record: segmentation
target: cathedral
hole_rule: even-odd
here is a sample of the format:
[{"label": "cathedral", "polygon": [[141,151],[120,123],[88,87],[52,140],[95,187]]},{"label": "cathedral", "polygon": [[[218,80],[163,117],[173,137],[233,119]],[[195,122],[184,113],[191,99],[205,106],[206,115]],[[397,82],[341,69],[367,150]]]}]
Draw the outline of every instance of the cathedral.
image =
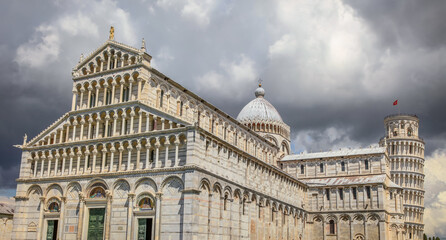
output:
[{"label": "cathedral", "polygon": [[93,240],[236,239],[338,240],[391,239],[399,240],[422,239],[423,232],[424,188],[424,140],[418,136],[419,120],[417,116],[406,114],[391,115],[384,118],[385,132],[377,147],[310,153],[291,154],[290,145],[290,128],[267,98],[267,94],[260,84],[254,93],[255,97],[234,118],[171,79],[151,66],[151,56],[147,53],[144,41],[139,49],[115,41],[112,30],[109,39],[90,55],[82,57],[72,71],[73,83],[71,109],[32,139],[25,139],[19,147],[22,151],[20,173],[17,183],[12,239],[54,240],[59,239]]}]

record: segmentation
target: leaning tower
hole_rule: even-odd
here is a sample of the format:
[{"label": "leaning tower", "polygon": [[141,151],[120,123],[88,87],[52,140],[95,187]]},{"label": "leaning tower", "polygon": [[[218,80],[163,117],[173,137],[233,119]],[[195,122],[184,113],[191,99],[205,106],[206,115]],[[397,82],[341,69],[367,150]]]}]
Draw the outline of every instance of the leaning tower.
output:
[{"label": "leaning tower", "polygon": [[423,239],[424,223],[423,225],[424,205],[424,153],[425,145],[423,139],[419,137],[418,133],[419,127],[419,118],[415,115],[403,114],[385,116],[384,122],[386,130],[386,136],[380,139],[380,146],[387,146],[387,151],[390,159],[391,177],[393,181],[404,189],[404,196],[403,198],[405,229],[403,230],[405,234],[405,239]]}]

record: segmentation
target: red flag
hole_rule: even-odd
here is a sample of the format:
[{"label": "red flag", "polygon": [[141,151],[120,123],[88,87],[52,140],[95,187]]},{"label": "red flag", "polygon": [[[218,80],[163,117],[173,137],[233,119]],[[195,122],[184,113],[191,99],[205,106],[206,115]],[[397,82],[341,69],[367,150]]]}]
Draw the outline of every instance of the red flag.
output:
[{"label": "red flag", "polygon": [[398,100],[395,100],[393,103],[394,106],[398,104]]}]

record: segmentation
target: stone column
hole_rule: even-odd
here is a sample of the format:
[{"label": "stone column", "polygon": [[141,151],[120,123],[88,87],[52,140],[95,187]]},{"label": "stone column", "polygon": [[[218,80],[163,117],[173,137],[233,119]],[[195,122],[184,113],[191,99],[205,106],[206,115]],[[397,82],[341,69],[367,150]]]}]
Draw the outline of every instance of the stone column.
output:
[{"label": "stone column", "polygon": [[123,96],[124,98],[123,92],[125,81],[124,79],[121,79],[120,84],[120,97],[119,102],[123,102]]},{"label": "stone column", "polygon": [[37,177],[37,171],[38,159],[40,159],[36,156],[35,158],[34,156],[34,174],[33,172],[34,177]]},{"label": "stone column", "polygon": [[161,208],[162,194],[161,192],[157,192],[156,195],[156,208],[155,225],[155,240],[160,240],[161,220]]},{"label": "stone column", "polygon": [[99,124],[101,120],[100,121],[100,116],[97,116],[96,123],[96,127],[95,132],[96,130],[95,134],[95,138],[96,140],[99,136],[99,128],[100,128]]},{"label": "stone column", "polygon": [[100,172],[102,173],[106,170],[105,169],[106,156],[107,150],[105,146],[104,146],[102,150],[102,159],[101,168]]},{"label": "stone column", "polygon": [[88,121],[89,125],[88,126],[87,139],[91,139],[91,131],[93,120],[91,115],[89,115]]},{"label": "stone column", "polygon": [[106,112],[105,121],[105,127],[103,135],[103,137],[109,137],[108,134],[108,130],[110,117],[109,112]]},{"label": "stone column", "polygon": [[143,110],[139,109],[138,116],[139,116],[138,123],[138,133],[141,133],[142,125],[142,111]]},{"label": "stone column", "polygon": [[133,202],[135,195],[134,193],[129,193],[128,196],[128,202],[127,223],[127,227],[126,240],[131,240],[132,238],[132,232],[133,226],[132,228],[133,218],[133,210],[134,204]]},{"label": "stone column", "polygon": [[95,105],[93,106],[97,107],[98,106],[99,92],[99,86],[98,88],[99,82],[97,86],[96,84],[95,91],[96,89],[95,100]]},{"label": "stone column", "polygon": [[102,106],[103,106],[107,104],[107,93],[108,83],[106,82],[105,81],[103,85],[104,89],[103,99]]},{"label": "stone column", "polygon": [[122,142],[120,143],[120,147],[118,148],[119,154],[118,170],[118,171],[122,171],[122,164],[123,150],[124,150]]},{"label": "stone column", "polygon": [[65,217],[64,219],[65,211],[66,197],[61,197],[60,215],[59,221],[58,232],[58,239],[65,239],[63,238],[64,232],[64,225]]},{"label": "stone column", "polygon": [[43,177],[44,167],[44,162],[46,157],[43,155],[39,158],[41,159],[41,170],[40,177],[42,178]]},{"label": "stone column", "polygon": [[68,142],[69,138],[70,123],[68,120],[66,124],[65,123],[66,129],[65,143],[66,142]]},{"label": "stone column", "polygon": [[106,197],[107,201],[106,212],[106,216],[104,228],[105,236],[104,240],[109,240],[110,238],[111,217],[112,211],[112,194],[110,190],[106,190]]},{"label": "stone column", "polygon": [[51,153],[52,152],[49,152],[48,159],[48,170],[47,177],[50,177],[51,170],[51,166],[53,157]]},{"label": "stone column", "polygon": [[136,169],[134,170],[139,170],[140,168],[140,160],[141,146],[139,141],[136,146],[137,152],[136,165]]},{"label": "stone column", "polygon": [[131,117],[130,120],[130,129],[129,134],[133,134],[134,132],[134,128],[133,130],[134,123],[133,125],[134,121],[134,118],[135,114],[133,106],[131,109],[130,116]]},{"label": "stone column", "polygon": [[179,164],[179,148],[180,142],[178,138],[178,136],[175,142],[174,141],[175,147],[175,160],[174,167],[177,167]]},{"label": "stone column", "polygon": [[78,123],[77,119],[74,119],[73,124],[73,136],[72,141],[76,141],[76,127],[78,124]]},{"label": "stone column", "polygon": [[115,98],[115,91],[116,87],[115,87],[117,84],[115,80],[112,80],[112,84],[111,82],[112,88],[112,95],[111,104],[112,104],[116,103]]},{"label": "stone column", "polygon": [[149,124],[150,122],[150,114],[146,113],[146,127],[145,132],[148,132],[150,128]]},{"label": "stone column", "polygon": [[45,205],[44,207],[45,201],[45,197],[41,196],[43,197],[40,197],[40,205],[39,220],[37,230],[37,240],[41,240],[42,239],[43,229],[43,217],[44,211]]},{"label": "stone column", "polygon": [[85,122],[84,117],[82,117],[80,122],[81,126],[80,135],[80,139],[78,140],[82,141],[83,140],[84,126]]},{"label": "stone column", "polygon": [[85,88],[82,86],[80,89],[80,93],[81,91],[80,96],[80,105],[79,109],[83,109],[84,108],[83,105],[84,107],[83,102],[83,93],[85,92]]},{"label": "stone column", "polygon": [[168,162],[169,148],[170,143],[168,138],[166,136],[166,140],[164,144],[165,148],[165,160],[164,167],[167,167]]},{"label": "stone column", "polygon": [[159,140],[160,139],[156,138],[155,147],[155,168],[158,168],[159,166],[159,149],[160,145]]},{"label": "stone column", "polygon": [[112,172],[113,170],[114,153],[116,150],[114,146],[114,143],[110,149],[111,154],[110,159],[109,172]]},{"label": "stone column", "polygon": [[134,81],[130,76],[129,81],[129,90],[128,94],[129,98],[129,101],[132,101],[133,100],[132,93],[132,86]]},{"label": "stone column", "polygon": [[65,166],[67,154],[65,149],[63,150],[62,159],[62,165],[61,174],[59,175],[63,176],[65,173]]},{"label": "stone column", "polygon": [[76,97],[78,93],[77,89],[75,88],[73,88],[73,89],[72,93],[73,91],[72,106],[71,111],[75,111],[76,109]]},{"label": "stone column", "polygon": [[84,153],[85,156],[84,161],[84,165],[82,173],[85,174],[87,171],[88,166],[89,162],[89,158],[90,152],[88,149],[87,147]]},{"label": "stone column", "polygon": [[80,168],[80,164],[81,158],[82,153],[80,148],[78,148],[78,150],[76,154],[77,156],[76,171],[76,175],[79,175]]},{"label": "stone column", "polygon": [[83,239],[82,238],[83,227],[84,223],[83,222],[85,207],[85,197],[83,193],[81,191],[79,194],[79,209],[78,226],[78,230],[76,239],[79,240]]},{"label": "stone column", "polygon": [[132,143],[130,143],[127,148],[128,154],[128,156],[127,169],[125,170],[130,171],[131,163],[131,154],[133,147],[131,144]]},{"label": "stone column", "polygon": [[87,103],[87,107],[88,109],[91,105],[91,92],[93,89],[91,85],[87,88],[88,90],[88,94]]},{"label": "stone column", "polygon": [[148,169],[149,165],[150,151],[150,146],[151,146],[149,142],[147,142],[146,146],[145,144],[146,150],[146,158],[145,169]]},{"label": "stone column", "polygon": [[114,118],[113,123],[113,127],[112,136],[115,136],[116,134],[116,129],[118,114],[115,112],[113,115],[113,120]]},{"label": "stone column", "polygon": [[96,164],[97,154],[98,152],[96,146],[94,146],[94,150],[92,151],[93,155],[93,159],[91,169],[91,173],[94,173],[96,170]]}]

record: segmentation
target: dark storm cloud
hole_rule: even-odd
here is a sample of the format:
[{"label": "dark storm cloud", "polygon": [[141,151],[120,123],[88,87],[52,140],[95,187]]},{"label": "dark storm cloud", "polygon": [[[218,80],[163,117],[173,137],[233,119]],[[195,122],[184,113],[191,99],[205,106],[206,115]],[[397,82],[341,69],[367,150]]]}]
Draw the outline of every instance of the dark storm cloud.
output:
[{"label": "dark storm cloud", "polygon": [[444,23],[444,13],[446,9],[446,2],[441,0],[428,0],[424,1],[418,0],[401,0],[393,1],[377,0],[379,1],[371,0],[356,1],[352,0],[344,0],[345,3],[353,7],[358,14],[359,17],[364,18],[382,39],[385,45],[413,44],[418,47],[438,48],[446,45],[446,26]]},{"label": "dark storm cloud", "polygon": [[[70,109],[72,83],[70,73],[82,52],[87,55],[107,40],[109,25],[115,26],[116,41],[139,47],[142,36],[146,39],[148,52],[153,56],[153,64],[157,69],[234,117],[253,98],[258,78],[263,78],[267,99],[277,108],[285,122],[291,126],[293,144],[296,151],[312,151],[333,149],[341,147],[364,147],[377,142],[384,134],[383,117],[398,111],[391,103],[398,98],[400,111],[418,114],[422,123],[420,133],[427,143],[426,154],[436,160],[446,156],[446,116],[446,46],[445,1],[386,1],[382,0],[344,1],[218,1],[171,0],[116,2],[109,0],[95,1],[58,1],[48,2],[22,1],[2,2],[0,29],[0,107],[5,110],[0,117],[0,188],[14,188],[20,162],[20,150],[13,148],[12,144],[20,144],[24,133],[32,138]],[[438,178],[433,186],[438,192],[445,191],[446,180]],[[433,194],[429,201],[435,202],[438,194]]]}]

